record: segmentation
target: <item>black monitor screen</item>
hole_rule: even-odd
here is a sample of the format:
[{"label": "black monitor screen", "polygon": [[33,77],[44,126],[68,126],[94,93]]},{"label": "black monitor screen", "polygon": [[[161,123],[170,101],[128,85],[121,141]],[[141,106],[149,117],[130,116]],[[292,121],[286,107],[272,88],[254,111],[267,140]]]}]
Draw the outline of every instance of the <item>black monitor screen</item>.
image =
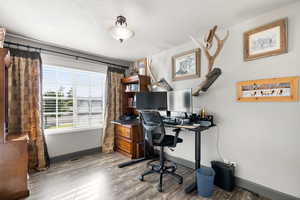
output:
[{"label": "black monitor screen", "polygon": [[141,92],[136,94],[136,109],[141,110],[166,110],[167,108],[167,92]]}]

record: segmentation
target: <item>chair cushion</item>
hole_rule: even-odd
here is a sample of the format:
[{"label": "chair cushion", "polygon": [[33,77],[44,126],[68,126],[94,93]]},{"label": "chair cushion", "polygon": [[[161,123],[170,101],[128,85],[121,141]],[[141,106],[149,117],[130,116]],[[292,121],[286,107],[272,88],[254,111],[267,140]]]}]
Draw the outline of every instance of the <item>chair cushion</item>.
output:
[{"label": "chair cushion", "polygon": [[[156,146],[172,146],[174,141],[175,136],[171,135],[165,135],[165,136],[162,142],[160,143],[158,143],[158,141],[160,137],[161,134],[154,134],[152,135],[153,145]],[[182,143],[183,141],[182,139],[178,137],[177,139],[177,143]]]}]

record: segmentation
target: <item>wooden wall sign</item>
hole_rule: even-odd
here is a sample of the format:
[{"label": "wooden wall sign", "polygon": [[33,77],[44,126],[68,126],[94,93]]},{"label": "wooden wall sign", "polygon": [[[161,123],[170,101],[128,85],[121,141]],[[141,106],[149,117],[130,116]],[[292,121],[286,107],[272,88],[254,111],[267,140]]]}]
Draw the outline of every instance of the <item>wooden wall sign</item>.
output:
[{"label": "wooden wall sign", "polygon": [[238,82],[236,86],[237,90],[237,101],[240,102],[281,102],[294,101],[298,101],[298,83],[299,77],[285,77],[283,78],[276,78],[256,80]]},{"label": "wooden wall sign", "polygon": [[244,33],[244,61],[248,61],[264,57],[273,56],[288,52],[287,51],[288,42],[287,37],[287,19],[281,19],[274,22],[248,31]]}]

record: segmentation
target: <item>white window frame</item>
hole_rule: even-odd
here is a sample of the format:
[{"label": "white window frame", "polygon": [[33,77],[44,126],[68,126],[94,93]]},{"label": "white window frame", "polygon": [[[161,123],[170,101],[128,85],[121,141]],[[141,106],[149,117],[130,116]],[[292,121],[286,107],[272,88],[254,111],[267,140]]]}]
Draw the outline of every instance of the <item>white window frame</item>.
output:
[{"label": "white window frame", "polygon": [[[60,67],[75,69],[86,71],[95,72],[101,73],[105,75],[106,74],[107,66],[96,64],[81,61],[77,61],[67,58],[54,56],[52,55],[48,55],[42,54],[43,61],[43,65],[53,66]],[[77,127],[64,128],[48,129],[44,129],[45,134],[48,135],[66,133],[72,133],[85,131],[92,130],[102,129],[103,128],[103,124],[99,124],[99,127],[81,127],[75,128]],[[77,109],[76,104],[77,104],[77,100],[82,98],[76,98],[76,90],[73,84],[73,112],[74,113],[74,109]],[[102,111],[103,118],[104,120],[105,102],[105,93],[103,92],[102,102],[103,106],[102,105],[103,110]],[[93,97],[89,97],[89,102],[90,102],[94,99]],[[91,120],[91,116],[89,116],[89,123],[92,123],[90,122]],[[105,91],[105,87],[103,87],[103,91]],[[91,113],[89,109],[89,115],[91,115]],[[56,116],[56,120],[58,120],[58,117]],[[58,122],[56,122],[56,127],[58,124]],[[55,100],[58,100],[57,96]],[[56,115],[60,113],[56,112]],[[42,100],[43,102],[44,98],[44,96]],[[74,118],[76,116],[73,114]],[[56,106],[58,105],[56,102]],[[90,105],[89,108],[90,109]]]}]

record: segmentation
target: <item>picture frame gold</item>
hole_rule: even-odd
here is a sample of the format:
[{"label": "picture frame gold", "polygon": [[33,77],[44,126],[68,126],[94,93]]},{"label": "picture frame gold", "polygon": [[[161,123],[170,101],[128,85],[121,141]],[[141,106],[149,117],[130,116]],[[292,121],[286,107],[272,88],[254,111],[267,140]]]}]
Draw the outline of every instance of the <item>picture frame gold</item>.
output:
[{"label": "picture frame gold", "polygon": [[236,90],[237,96],[236,98],[237,102],[290,102],[299,100],[298,88],[299,80],[298,75],[293,77],[287,77],[275,78],[265,79],[253,80],[237,82],[236,86]]},{"label": "picture frame gold", "polygon": [[[287,28],[288,20],[289,19],[285,18],[284,19],[280,19],[273,22],[253,29],[248,31],[243,34],[244,52],[244,61],[249,61],[265,57],[273,56],[289,52],[288,51],[288,38],[287,34],[288,30]],[[279,42],[278,40],[279,37]]]},{"label": "picture frame gold", "polygon": [[1,28],[0,26],[0,48],[4,48],[4,44],[6,32],[6,29],[5,28]]},{"label": "picture frame gold", "polygon": [[[196,78],[200,77],[201,71],[201,49],[199,48],[195,48],[197,49],[190,50],[176,55],[172,57],[172,79],[173,81],[184,80],[189,79]],[[177,70],[176,72],[176,67],[180,65],[181,68],[183,62],[185,62],[184,60],[185,58],[190,60],[187,61],[193,60],[192,61],[188,63],[189,67],[189,68],[194,68],[189,70],[192,72],[190,74],[187,70],[183,72],[179,75],[179,71]],[[185,72],[186,74],[186,75],[184,74]],[[177,62],[182,62],[180,63]]]},{"label": "picture frame gold", "polygon": [[148,71],[148,65],[147,58],[141,58],[143,59],[138,59],[135,63],[135,67],[136,71],[140,72],[139,71],[140,68],[144,68],[145,70],[145,74],[143,75],[147,75]]}]

